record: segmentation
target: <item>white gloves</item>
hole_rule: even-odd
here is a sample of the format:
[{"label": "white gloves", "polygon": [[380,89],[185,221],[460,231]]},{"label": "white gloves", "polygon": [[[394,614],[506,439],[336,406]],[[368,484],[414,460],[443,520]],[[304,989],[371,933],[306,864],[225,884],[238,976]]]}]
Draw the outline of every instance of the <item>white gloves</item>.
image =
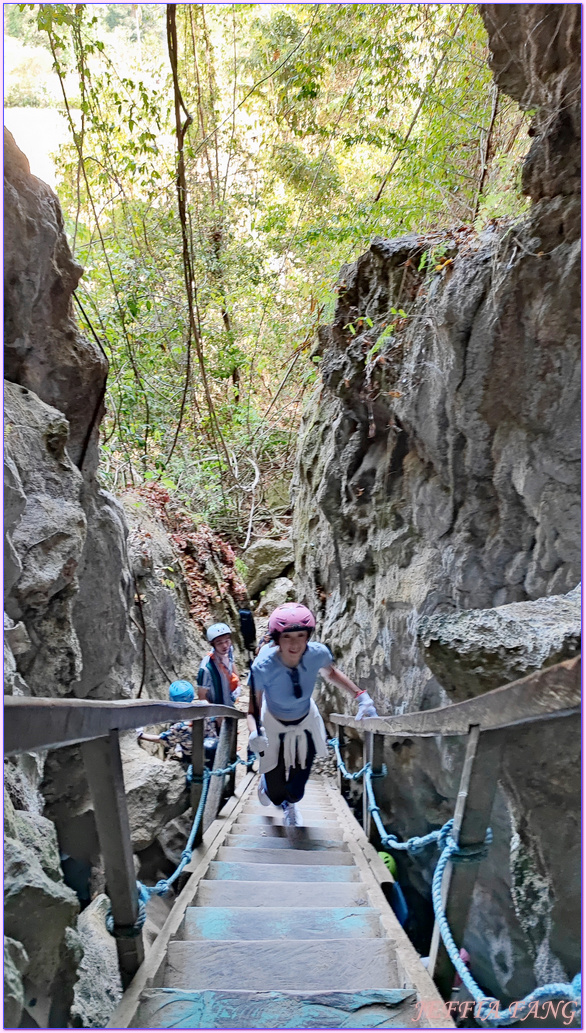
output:
[{"label": "white gloves", "polygon": [[236,702],[236,700],[240,697],[242,693],[242,690],[239,685],[238,687],[234,689],[231,693],[231,696],[232,702]]},{"label": "white gloves", "polygon": [[268,749],[268,740],[265,734],[264,728],[261,727],[261,732],[259,733],[255,731],[250,733],[248,745],[253,752],[260,756]]},{"label": "white gloves", "polygon": [[364,689],[356,698],[358,702],[357,721],[366,718],[377,717],[378,715],[372,699],[368,693]]}]

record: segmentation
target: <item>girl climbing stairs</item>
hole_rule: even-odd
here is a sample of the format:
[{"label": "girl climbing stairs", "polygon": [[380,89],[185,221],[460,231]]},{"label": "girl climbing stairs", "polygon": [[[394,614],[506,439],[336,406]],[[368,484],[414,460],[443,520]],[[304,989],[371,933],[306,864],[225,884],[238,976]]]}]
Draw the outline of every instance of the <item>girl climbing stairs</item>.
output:
[{"label": "girl climbing stairs", "polygon": [[[260,806],[253,781],[209,844],[204,841],[203,852],[160,937],[111,1020],[110,1027],[218,1029],[419,1027],[427,1025],[420,1001],[439,1000],[436,989],[388,905],[380,884],[390,876],[337,792],[319,778],[309,782],[301,807],[303,827],[284,828],[281,808]],[[440,1028],[453,1028],[452,1021],[445,1017]]]}]

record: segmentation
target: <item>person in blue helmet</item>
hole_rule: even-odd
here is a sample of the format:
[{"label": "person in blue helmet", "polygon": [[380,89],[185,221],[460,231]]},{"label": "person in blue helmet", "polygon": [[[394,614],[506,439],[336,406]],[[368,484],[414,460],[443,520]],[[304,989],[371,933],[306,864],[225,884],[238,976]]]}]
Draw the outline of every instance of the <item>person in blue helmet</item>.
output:
[{"label": "person in blue helmet", "polygon": [[[180,761],[185,767],[191,763],[192,741],[192,721],[181,721],[174,724],[167,730],[158,734],[145,733],[142,729],[138,730],[138,740],[161,743],[165,746],[168,758]],[[171,684],[169,690],[169,698],[171,702],[193,703],[195,699],[195,691],[193,685],[185,680],[178,680]]]}]

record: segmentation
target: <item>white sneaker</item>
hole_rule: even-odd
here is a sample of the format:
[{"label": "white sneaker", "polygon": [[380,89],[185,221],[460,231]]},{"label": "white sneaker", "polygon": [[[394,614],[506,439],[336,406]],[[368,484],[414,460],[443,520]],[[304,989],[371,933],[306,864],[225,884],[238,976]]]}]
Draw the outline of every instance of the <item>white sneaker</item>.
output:
[{"label": "white sneaker", "polygon": [[257,791],[258,799],[262,806],[267,807],[272,805],[272,802],[269,797],[266,790],[266,786],[264,776],[261,776],[258,784]]},{"label": "white sneaker", "polygon": [[302,826],[302,818],[301,813],[296,805],[292,803],[282,803],[283,815],[283,825],[289,827],[298,827]]}]

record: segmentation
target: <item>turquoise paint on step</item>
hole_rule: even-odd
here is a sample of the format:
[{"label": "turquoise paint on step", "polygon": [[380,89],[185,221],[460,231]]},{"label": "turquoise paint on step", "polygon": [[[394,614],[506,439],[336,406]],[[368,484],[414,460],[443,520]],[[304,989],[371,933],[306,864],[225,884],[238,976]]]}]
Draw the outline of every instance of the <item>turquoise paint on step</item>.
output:
[{"label": "turquoise paint on step", "polygon": [[413,991],[401,989],[298,994],[269,991],[262,992],[206,991],[191,993],[167,989],[144,991],[133,1028],[147,1027],[165,1029],[328,1029],[409,1028],[414,1001]]}]

